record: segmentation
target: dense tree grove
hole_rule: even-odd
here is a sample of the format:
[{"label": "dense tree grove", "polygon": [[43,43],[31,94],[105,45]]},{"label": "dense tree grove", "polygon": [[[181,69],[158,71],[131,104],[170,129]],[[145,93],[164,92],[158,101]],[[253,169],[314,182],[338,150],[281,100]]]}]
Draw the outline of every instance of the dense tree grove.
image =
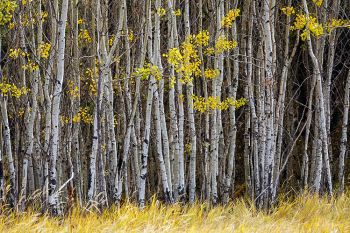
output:
[{"label": "dense tree grove", "polygon": [[24,210],[36,200],[40,200],[41,208],[55,215],[61,213],[73,203],[101,208],[127,200],[136,201],[142,209],[153,194],[166,203],[208,201],[214,204],[227,203],[240,195],[252,199],[258,207],[266,209],[275,203],[279,194],[295,190],[308,190],[321,194],[340,194],[344,192],[350,176],[350,164],[347,158],[350,82],[350,2],[346,0],[190,0],[0,0],[0,107],[1,111],[0,142],[0,200],[20,211]]}]

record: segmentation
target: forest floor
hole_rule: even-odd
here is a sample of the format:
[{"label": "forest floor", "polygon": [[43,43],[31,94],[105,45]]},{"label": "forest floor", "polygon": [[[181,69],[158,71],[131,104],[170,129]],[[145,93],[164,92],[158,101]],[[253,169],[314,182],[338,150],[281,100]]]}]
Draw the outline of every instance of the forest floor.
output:
[{"label": "forest floor", "polygon": [[233,204],[224,207],[220,206],[212,208],[205,204],[197,204],[193,206],[183,206],[179,205],[167,206],[161,204],[155,200],[142,211],[136,205],[126,204],[119,208],[111,208],[101,213],[84,211],[75,209],[68,216],[61,218],[53,218],[30,211],[22,214],[18,214],[2,211],[0,218],[0,232],[84,232],[88,233],[93,232],[198,232],[202,233],[209,232],[320,232],[350,232],[350,195],[345,195],[339,198],[320,198],[309,195],[303,195],[292,201],[283,201],[269,214],[258,211],[250,205],[243,201],[237,201]]}]

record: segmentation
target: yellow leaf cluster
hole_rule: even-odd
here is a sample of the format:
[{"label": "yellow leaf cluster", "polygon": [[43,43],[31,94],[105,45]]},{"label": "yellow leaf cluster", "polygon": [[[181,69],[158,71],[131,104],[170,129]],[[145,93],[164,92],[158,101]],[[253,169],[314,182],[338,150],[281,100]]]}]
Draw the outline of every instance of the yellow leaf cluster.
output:
[{"label": "yellow leaf cluster", "polygon": [[301,37],[302,40],[306,40],[310,33],[316,37],[317,38],[323,35],[324,33],[323,27],[322,24],[318,23],[316,18],[312,16],[307,17],[306,15],[302,14],[297,14],[295,19],[294,24],[291,28],[293,30],[302,30]]},{"label": "yellow leaf cluster", "polygon": [[128,38],[129,42],[133,42],[134,40],[134,34],[132,30],[129,30]]},{"label": "yellow leaf cluster", "polygon": [[312,0],[315,4],[316,6],[320,7],[322,5],[323,1],[324,0]]},{"label": "yellow leaf cluster", "polygon": [[74,85],[74,82],[70,80],[68,82],[68,94],[74,99],[79,97],[80,95],[80,91],[78,86]]},{"label": "yellow leaf cluster", "polygon": [[12,18],[14,12],[17,7],[16,1],[10,0],[1,0],[0,3],[0,26],[2,26],[10,22]]},{"label": "yellow leaf cluster", "polygon": [[89,93],[94,96],[97,94],[97,83],[96,78],[98,75],[98,71],[97,67],[93,67],[95,68],[87,68],[85,71],[85,85],[87,85],[89,90]]},{"label": "yellow leaf cluster", "polygon": [[168,63],[174,66],[176,70],[178,68],[183,58],[183,57],[179,49],[180,48],[171,48],[170,50],[169,48],[168,54],[164,54],[164,56],[168,58]]},{"label": "yellow leaf cluster", "polygon": [[310,17],[310,22],[309,20],[307,27],[308,25],[308,28],[315,37],[319,37],[324,34],[323,28],[322,24],[317,23],[316,18],[312,17]]},{"label": "yellow leaf cluster", "polygon": [[24,70],[28,70],[31,72],[38,71],[39,69],[39,65],[35,62],[31,60],[29,54],[23,51],[20,48],[16,49],[12,49],[12,47],[9,51],[9,57],[14,60],[21,56],[21,57],[26,59],[26,64],[22,65],[22,69]]},{"label": "yellow leaf cluster", "polygon": [[155,65],[149,63],[144,66],[145,67],[140,68],[136,68],[136,70],[133,75],[139,77],[143,80],[147,80],[149,76],[151,76],[152,75],[155,79],[159,81],[162,77],[162,73],[159,67]]},{"label": "yellow leaf cluster", "polygon": [[48,12],[47,11],[43,11],[41,14],[41,18],[40,16],[42,22],[43,22],[47,19],[48,15]]},{"label": "yellow leaf cluster", "polygon": [[198,48],[199,44],[204,45],[208,43],[209,39],[209,33],[203,31],[196,35],[191,35],[186,38],[179,48],[172,48],[167,52],[169,53],[162,55],[168,58],[168,63],[174,67],[176,72],[181,75],[180,81],[184,83],[191,83],[193,76],[199,76],[201,72],[200,69],[200,65],[202,62],[198,54]]},{"label": "yellow leaf cluster", "polygon": [[24,115],[25,111],[23,107],[19,108],[19,109],[17,113],[17,116],[20,117],[22,117]]},{"label": "yellow leaf cluster", "polygon": [[92,41],[92,39],[87,29],[80,29],[78,36],[78,39],[81,44],[86,45],[90,44]]},{"label": "yellow leaf cluster", "polygon": [[228,109],[230,107],[239,108],[247,104],[247,99],[243,98],[236,100],[231,97],[226,99],[222,101],[220,99],[218,96],[210,96],[206,98],[198,96],[193,95],[192,98],[194,102],[193,103],[193,108],[198,111],[202,113],[206,112],[207,111],[218,109],[223,111]]},{"label": "yellow leaf cluster", "polygon": [[11,21],[8,25],[8,29],[11,30],[15,28],[15,24],[12,22]]},{"label": "yellow leaf cluster", "polygon": [[295,14],[295,10],[294,7],[284,7],[281,9],[284,14],[288,16]]},{"label": "yellow leaf cluster", "polygon": [[38,64],[34,62],[29,59],[28,59],[27,63],[21,67],[25,70],[27,70],[31,72],[38,71],[39,69],[39,68]]},{"label": "yellow leaf cluster", "polygon": [[158,8],[157,10],[157,14],[161,17],[165,16],[166,14],[166,10],[163,8]]},{"label": "yellow leaf cluster", "polygon": [[77,22],[79,26],[80,25],[85,23],[84,19],[80,18],[79,18]]},{"label": "yellow leaf cluster", "polygon": [[9,57],[14,60],[15,59],[17,59],[21,54],[21,50],[20,48],[16,49],[12,49],[12,47],[9,51]]},{"label": "yellow leaf cluster", "polygon": [[24,14],[20,19],[20,25],[24,27],[26,27],[30,26],[35,25],[37,20],[36,21],[36,17],[29,17],[29,15],[28,14]]},{"label": "yellow leaf cluster", "polygon": [[119,115],[115,114],[114,117],[113,122],[115,127],[116,126],[118,125],[118,120],[117,116]]},{"label": "yellow leaf cluster", "polygon": [[196,45],[201,46],[208,46],[210,37],[209,34],[210,33],[206,30],[203,30],[199,32],[195,37],[195,41]]},{"label": "yellow leaf cluster", "polygon": [[18,87],[14,84],[6,83],[7,82],[4,82],[0,83],[0,90],[3,95],[6,96],[9,94],[12,94],[10,95],[16,98],[20,98],[23,95],[27,94],[29,90],[28,88],[24,87],[20,88]]},{"label": "yellow leaf cluster", "polygon": [[225,35],[222,35],[217,39],[215,47],[217,52],[220,53],[224,53],[222,52],[227,51],[236,48],[238,44],[237,41],[231,40],[233,41],[228,40]]},{"label": "yellow leaf cluster", "polygon": [[46,43],[42,42],[43,43],[39,44],[38,49],[38,56],[42,58],[47,59],[49,57],[49,53],[51,48],[51,44],[50,43]]},{"label": "yellow leaf cluster", "polygon": [[173,10],[175,11],[173,12],[175,16],[181,16],[181,14],[182,14],[180,9],[175,9],[177,10]]},{"label": "yellow leaf cluster", "polygon": [[202,62],[199,57],[198,53],[197,46],[196,46],[192,36],[189,36],[181,45],[181,51],[183,59],[181,64],[180,69],[176,70],[182,75],[180,81],[186,84],[191,83],[192,81],[193,76],[199,76],[201,72],[200,70],[200,66]]},{"label": "yellow leaf cluster", "polygon": [[328,23],[327,27],[327,31],[329,32],[334,29],[341,27],[349,27],[350,29],[350,22],[349,20],[339,19],[330,19],[332,20]]},{"label": "yellow leaf cluster", "polygon": [[111,35],[108,41],[109,46],[112,46],[115,39],[115,35]]},{"label": "yellow leaf cluster", "polygon": [[[205,48],[204,53],[206,55],[212,55],[216,53],[222,53],[237,47],[238,43],[233,40],[229,40],[223,35],[220,36],[215,43],[215,47],[206,47],[209,45],[210,37],[208,30],[202,30],[197,34],[188,36],[184,41],[179,47],[172,48],[168,50],[168,53],[162,55],[167,58],[168,63],[173,66],[175,70],[180,76],[180,81],[185,84],[191,83],[194,76],[195,77],[199,77],[201,73],[200,65],[203,63],[199,56],[199,52],[203,45]],[[204,76],[210,79],[217,77],[219,72],[218,70],[214,70],[206,69]]]},{"label": "yellow leaf cluster", "polygon": [[231,28],[232,26],[233,20],[234,22],[239,15],[240,17],[240,9],[232,9],[227,13],[228,14],[224,16],[221,22],[221,25],[226,28]]},{"label": "yellow leaf cluster", "polygon": [[169,88],[172,89],[175,87],[176,79],[175,75],[174,77],[173,75],[171,78],[170,76],[169,83]]},{"label": "yellow leaf cluster", "polygon": [[60,117],[60,121],[62,125],[68,124],[69,121],[69,117],[62,115]]},{"label": "yellow leaf cluster", "polygon": [[220,70],[216,69],[206,69],[204,72],[204,74],[205,78],[209,79],[213,79],[219,76],[220,74]]},{"label": "yellow leaf cluster", "polygon": [[93,117],[91,113],[89,112],[91,112],[89,107],[82,107],[84,108],[80,108],[78,112],[72,119],[73,123],[78,123],[82,121],[83,122],[86,124],[92,124],[93,122]]},{"label": "yellow leaf cluster", "polygon": [[210,56],[215,54],[215,49],[213,47],[209,47],[205,49],[207,50],[204,51],[204,54]]}]

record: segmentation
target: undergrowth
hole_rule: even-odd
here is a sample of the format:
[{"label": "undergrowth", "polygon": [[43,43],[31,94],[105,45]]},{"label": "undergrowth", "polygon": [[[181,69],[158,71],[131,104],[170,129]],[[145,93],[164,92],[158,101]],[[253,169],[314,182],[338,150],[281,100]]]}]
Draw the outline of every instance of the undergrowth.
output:
[{"label": "undergrowth", "polygon": [[198,232],[202,233],[209,232],[322,232],[350,232],[350,195],[344,195],[338,198],[320,197],[308,194],[303,194],[293,200],[284,199],[269,213],[259,211],[246,201],[238,200],[226,206],[217,206],[213,207],[207,204],[198,203],[193,206],[177,204],[169,206],[162,204],[154,198],[145,209],[140,210],[136,204],[126,203],[119,207],[111,207],[101,212],[82,208],[73,208],[70,213],[63,217],[52,218],[45,214],[41,214],[31,210],[19,214],[5,209],[1,210],[0,221],[0,232],[84,232],[88,233],[93,232]]}]

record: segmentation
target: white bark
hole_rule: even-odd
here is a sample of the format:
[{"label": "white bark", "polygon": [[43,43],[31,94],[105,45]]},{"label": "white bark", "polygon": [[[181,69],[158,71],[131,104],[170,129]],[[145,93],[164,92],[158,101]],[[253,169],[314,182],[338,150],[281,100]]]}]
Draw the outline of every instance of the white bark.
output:
[{"label": "white bark", "polygon": [[[143,140],[141,160],[140,183],[139,192],[139,196],[138,198],[140,207],[143,208],[145,207],[146,180],[148,167],[148,157],[150,140],[151,120],[152,109],[153,97],[156,84],[156,80],[153,76],[149,76],[149,83],[146,103],[145,122]],[[147,9],[146,7],[147,14],[146,19],[147,17],[147,33],[146,37],[148,37],[148,53],[151,57],[149,58],[152,63],[153,59],[153,43],[152,28],[151,9],[151,5],[150,1],[147,1]]]},{"label": "white bark", "polygon": [[57,61],[57,76],[56,81],[54,87],[52,105],[52,133],[51,131],[52,143],[49,170],[49,204],[51,212],[54,216],[60,213],[59,208],[58,197],[58,193],[56,192],[57,180],[57,175],[56,164],[58,156],[59,132],[60,100],[61,102],[62,88],[64,75],[65,53],[65,37],[67,17],[68,7],[69,0],[63,0],[62,5],[60,17],[58,24],[58,38]]},{"label": "white bark", "polygon": [[[193,101],[192,97],[194,93],[194,84],[195,80],[191,81],[193,82],[187,85],[187,100],[188,110],[189,132],[191,148],[190,154],[189,173],[189,201],[191,204],[194,203],[196,194],[196,161],[197,147],[197,143],[195,123],[195,118],[193,106]],[[190,19],[189,4],[189,0],[185,0],[185,11],[184,15],[185,27],[185,33],[186,37],[190,36]]]},{"label": "white bark", "polygon": [[[316,77],[317,82],[316,82],[318,98],[319,98],[320,117],[319,119],[323,149],[323,153],[324,161],[326,168],[326,176],[328,186],[328,190],[331,195],[333,191],[332,182],[332,180],[330,166],[329,159],[328,138],[326,122],[326,118],[324,98],[323,91],[322,80],[320,66],[319,62],[313,50],[312,43],[310,36],[307,37],[308,48],[309,54],[312,60],[314,68],[314,73]],[[303,0],[303,4],[305,12],[306,12],[306,16],[309,16],[309,13],[307,4],[306,0]]]},{"label": "white bark", "polygon": [[347,76],[345,89],[344,100],[343,120],[342,125],[342,130],[340,144],[339,166],[339,171],[338,175],[339,183],[339,192],[341,195],[344,191],[344,182],[345,178],[344,174],[345,166],[345,159],[347,148],[347,139],[348,133],[347,135],[348,127],[349,110],[350,86],[350,71],[349,71]]},{"label": "white bark", "polygon": [[[180,148],[179,141],[178,115],[176,111],[175,90],[175,84],[174,87],[170,87],[169,94],[169,101],[170,123],[171,128],[170,132],[170,136],[172,156],[173,166],[172,178],[174,181],[174,194],[175,200],[178,200],[179,175],[180,170],[179,169]],[[171,28],[169,42],[168,40],[169,46],[168,44],[169,49],[178,46],[178,42],[177,23],[175,15],[172,13],[174,10],[172,0],[167,0],[168,8],[171,13],[169,15],[170,18],[169,23],[169,28]],[[174,67],[171,67],[170,74],[171,77],[175,77]],[[180,80],[176,80],[177,82]]]},{"label": "white bark", "polygon": [[[4,143],[6,150],[6,154],[8,161],[8,165],[10,181],[10,196],[9,201],[10,207],[15,207],[17,203],[17,191],[16,184],[17,180],[16,177],[16,173],[14,159],[12,152],[11,133],[11,131],[8,118],[7,99],[3,94],[0,94],[0,104],[3,127],[3,137]],[[0,68],[0,78],[1,82],[3,80],[3,76],[1,66]],[[0,50],[1,48],[1,42],[0,44]]]},{"label": "white bark", "polygon": [[274,126],[273,122],[274,116],[274,95],[273,91],[274,77],[274,65],[275,63],[273,53],[274,55],[273,46],[273,35],[274,29],[271,25],[271,21],[273,21],[272,11],[274,7],[271,2],[264,1],[263,8],[263,31],[264,41],[265,67],[266,77],[265,81],[266,99],[265,105],[266,123],[266,149],[265,154],[266,158],[265,162],[264,181],[264,189],[267,189],[265,196],[265,206],[268,207],[270,201],[271,195],[274,189],[273,182],[274,153],[273,148],[273,138]]},{"label": "white bark", "polygon": [[[31,107],[28,101],[27,108],[28,110],[31,109],[30,113],[27,114],[29,118],[26,130],[26,134],[25,151],[22,168],[22,177],[21,194],[20,196],[21,204],[20,208],[22,212],[25,207],[25,202],[27,198],[27,184],[29,179],[29,182],[34,182],[29,175],[28,180],[28,171],[29,161],[32,160],[33,151],[34,143],[34,126],[36,118],[38,104],[37,100],[38,90],[38,85],[40,77],[40,73],[38,69],[33,75],[31,86],[31,97],[32,100]],[[42,40],[42,24],[40,21],[37,33],[37,45],[41,44]],[[36,47],[35,38],[32,34],[32,43],[34,47]],[[41,5],[40,3],[38,11],[41,12]],[[33,25],[31,30],[34,30]],[[31,16],[31,11],[30,14]]]},{"label": "white bark", "polygon": [[[235,174],[235,166],[236,144],[236,135],[237,133],[236,116],[235,117],[236,112],[234,106],[230,106],[229,111],[230,122],[229,149],[227,167],[227,173],[225,177],[224,196],[224,203],[228,203],[230,195],[233,189],[233,182]],[[233,66],[233,72],[232,77],[228,76],[229,97],[236,99],[238,86],[239,66],[238,58],[239,50],[240,49],[236,48],[233,53],[234,57]],[[236,21],[233,22],[232,31],[233,39],[238,41],[237,30],[237,25]],[[237,6],[237,1],[235,1],[235,7]],[[232,67],[228,66],[228,70]],[[232,62],[229,59],[228,63]]]}]

